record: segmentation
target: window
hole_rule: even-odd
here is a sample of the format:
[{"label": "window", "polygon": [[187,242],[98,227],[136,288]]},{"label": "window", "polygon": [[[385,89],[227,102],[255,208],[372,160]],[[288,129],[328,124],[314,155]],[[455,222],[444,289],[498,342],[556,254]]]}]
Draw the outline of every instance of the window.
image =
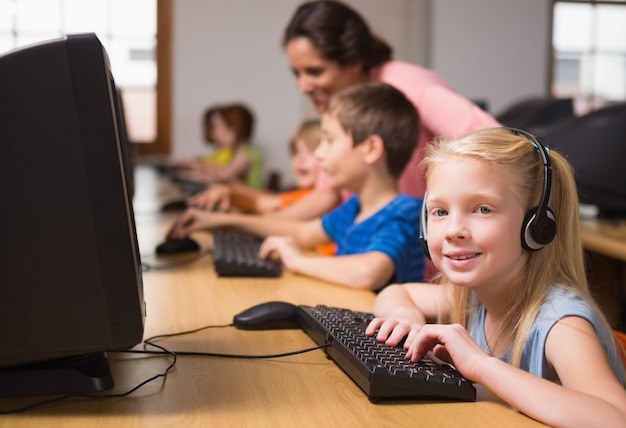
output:
[{"label": "window", "polygon": [[72,33],[93,32],[97,34],[108,53],[116,83],[122,93],[130,141],[135,142],[156,142],[159,138],[157,124],[157,6],[169,6],[168,1],[152,0],[0,0],[0,53],[22,46]]},{"label": "window", "polygon": [[626,25],[626,0],[616,1],[556,1],[554,7],[553,35],[552,39],[553,51],[553,79],[551,91],[555,97],[573,97],[576,101],[576,111],[581,114],[611,103],[626,101]]}]

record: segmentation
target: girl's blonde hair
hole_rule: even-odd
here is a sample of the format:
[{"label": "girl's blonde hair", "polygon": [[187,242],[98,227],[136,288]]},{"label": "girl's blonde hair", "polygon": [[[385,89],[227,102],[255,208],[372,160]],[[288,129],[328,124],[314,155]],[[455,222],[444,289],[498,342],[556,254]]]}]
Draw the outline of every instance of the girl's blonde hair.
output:
[{"label": "girl's blonde hair", "polygon": [[[602,315],[590,293],[585,272],[583,249],[580,234],[577,190],[570,164],[558,153],[552,150],[549,154],[552,170],[551,192],[548,205],[555,215],[556,235],[553,241],[536,252],[526,253],[524,276],[516,295],[510,295],[506,304],[509,310],[502,323],[497,329],[496,342],[511,344],[511,363],[519,367],[522,351],[531,327],[550,287],[554,285],[573,291]],[[483,161],[510,181],[510,186],[527,212],[538,205],[544,178],[543,162],[534,145],[525,137],[507,128],[493,128],[476,132],[459,138],[447,140],[440,138],[434,140],[427,148],[421,165],[425,168],[427,182],[433,168],[451,156],[469,156]],[[452,304],[451,320],[440,320],[461,324],[468,328],[476,300],[468,288],[454,287],[446,277],[440,276],[438,280],[451,288]]]}]

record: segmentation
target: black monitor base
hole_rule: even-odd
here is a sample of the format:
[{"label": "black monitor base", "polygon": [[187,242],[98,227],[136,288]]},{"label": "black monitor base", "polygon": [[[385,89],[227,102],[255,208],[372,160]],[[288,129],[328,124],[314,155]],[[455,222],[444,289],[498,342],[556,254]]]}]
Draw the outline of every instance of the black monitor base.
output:
[{"label": "black monitor base", "polygon": [[0,397],[35,395],[71,394],[97,392],[112,388],[114,384],[107,358],[104,353],[92,354],[47,361],[24,365],[5,368],[0,369]]}]

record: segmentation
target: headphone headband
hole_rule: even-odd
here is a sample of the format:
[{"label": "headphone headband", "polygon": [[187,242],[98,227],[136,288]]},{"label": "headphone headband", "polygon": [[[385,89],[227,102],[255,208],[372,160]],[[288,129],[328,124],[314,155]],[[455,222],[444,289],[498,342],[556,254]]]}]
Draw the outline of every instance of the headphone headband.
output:
[{"label": "headphone headband", "polygon": [[514,133],[522,136],[529,140],[531,144],[535,147],[535,151],[540,155],[543,164],[544,176],[542,187],[542,191],[537,210],[539,213],[543,213],[547,212],[549,199],[551,191],[551,181],[552,169],[549,156],[549,151],[540,141],[536,136],[526,131],[516,128],[507,128]]}]

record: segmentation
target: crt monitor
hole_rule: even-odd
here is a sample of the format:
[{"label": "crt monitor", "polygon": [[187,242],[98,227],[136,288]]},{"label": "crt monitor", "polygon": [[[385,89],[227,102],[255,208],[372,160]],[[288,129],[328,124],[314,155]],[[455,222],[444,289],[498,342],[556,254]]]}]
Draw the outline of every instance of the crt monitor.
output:
[{"label": "crt monitor", "polygon": [[106,351],[130,349],[142,340],[145,316],[142,276],[130,189],[132,176],[119,101],[107,54],[95,34],[76,34],[13,50],[0,55],[0,297],[0,396],[102,391],[113,386]]},{"label": "crt monitor", "polygon": [[626,102],[606,106],[581,116],[572,118],[546,128],[541,135],[546,144],[563,154],[573,166],[580,202],[598,207],[598,217],[625,219],[626,215],[626,170],[623,163],[626,158]]}]

